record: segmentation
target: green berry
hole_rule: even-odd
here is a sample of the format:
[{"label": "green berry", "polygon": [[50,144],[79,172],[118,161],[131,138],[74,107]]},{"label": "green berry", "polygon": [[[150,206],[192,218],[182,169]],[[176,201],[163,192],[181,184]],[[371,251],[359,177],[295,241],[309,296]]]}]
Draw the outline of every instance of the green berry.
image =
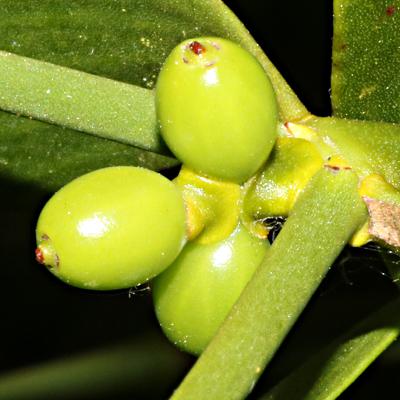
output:
[{"label": "green berry", "polygon": [[171,264],[180,252],[185,242],[185,210],[180,190],[171,182],[159,174],[142,168],[130,167],[110,167],[91,172],[72,181],[56,193],[46,204],[39,217],[36,233],[38,247],[36,253],[38,261],[48,266],[52,273],[69,284],[83,288],[105,290],[131,287],[144,282],[158,274]]},{"label": "green berry", "polygon": [[210,244],[203,244],[195,242],[188,243],[174,263],[165,271],[153,280],[153,295],[156,314],[162,328],[170,340],[182,349],[194,354],[198,354],[202,352],[212,338],[264,257],[268,247],[268,243],[253,236],[240,224],[229,237],[219,242]]},{"label": "green berry", "polygon": [[242,183],[255,174],[267,158],[273,146],[277,132],[277,107],[273,88],[263,68],[253,56],[235,43],[221,38],[206,37],[187,40],[172,50],[159,75],[156,88],[156,107],[162,135],[171,150],[184,164],[199,173],[216,178]]}]

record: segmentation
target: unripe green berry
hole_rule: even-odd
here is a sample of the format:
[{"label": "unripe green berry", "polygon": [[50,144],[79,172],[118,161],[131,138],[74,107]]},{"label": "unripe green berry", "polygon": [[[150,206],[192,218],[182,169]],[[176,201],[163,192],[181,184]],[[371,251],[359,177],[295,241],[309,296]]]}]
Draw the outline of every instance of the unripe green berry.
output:
[{"label": "unripe green berry", "polygon": [[186,165],[197,172],[212,177],[242,183],[255,174],[268,157],[274,143],[277,132],[277,108],[275,96],[272,86],[263,68],[252,55],[235,43],[221,38],[206,37],[187,40],[172,50],[159,75],[156,88],[156,107],[162,135],[173,153]]},{"label": "unripe green berry", "polygon": [[159,174],[142,168],[130,167],[110,167],[91,172],[72,181],[56,193],[46,204],[39,217],[36,233],[38,247],[36,251],[37,260],[48,266],[51,272],[64,281],[72,285],[84,288],[105,290],[131,287],[144,282],[158,274],[171,264],[180,252],[185,242],[185,210],[180,190],[171,182]]},{"label": "unripe green berry", "polygon": [[210,244],[204,244],[194,241],[188,243],[173,264],[165,271],[153,280],[153,295],[156,314],[165,333],[172,342],[182,349],[194,354],[199,354],[203,351],[214,335],[247,284],[256,269],[263,259],[269,246],[267,242],[253,236],[240,224],[229,237],[219,242]]}]

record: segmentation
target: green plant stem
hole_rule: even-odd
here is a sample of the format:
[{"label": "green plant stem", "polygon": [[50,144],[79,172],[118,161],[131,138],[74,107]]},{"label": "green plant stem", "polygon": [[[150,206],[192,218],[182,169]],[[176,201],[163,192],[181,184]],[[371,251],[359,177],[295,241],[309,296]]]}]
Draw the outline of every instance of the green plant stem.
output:
[{"label": "green plant stem", "polygon": [[265,395],[259,400],[296,400],[300,398],[304,400],[332,400],[337,398],[398,336],[400,332],[400,318],[399,313],[400,299],[396,299],[371,315],[355,327],[347,334],[337,339],[325,349],[307,361]]},{"label": "green plant stem", "polygon": [[136,86],[112,80],[6,52],[0,50],[0,108],[4,110],[60,125],[156,152],[165,152],[166,148],[159,136],[156,117],[153,91]]},{"label": "green plant stem", "polygon": [[208,399],[243,399],[251,390],[266,365],[271,359],[337,256],[345,245],[351,235],[366,219],[366,210],[357,192],[358,178],[352,171],[334,171],[323,169],[314,176],[294,207],[293,211],[263,262],[214,339],[196,363],[172,397],[173,400]]},{"label": "green plant stem", "polygon": [[109,399],[123,393],[134,393],[141,398],[146,396],[149,384],[156,376],[159,396],[164,396],[172,380],[177,379],[182,372],[186,363],[184,357],[177,357],[177,353],[167,344],[150,338],[134,343],[128,343],[110,348],[46,363],[33,367],[25,368],[10,372],[5,375],[0,376],[0,400],[16,399],[20,400],[85,399]]},{"label": "green plant stem", "polygon": [[307,126],[315,131],[323,141],[331,146],[333,153],[339,153],[351,166],[360,177],[364,177],[370,174],[375,173],[382,175],[388,182],[398,189],[400,189],[400,124],[366,121],[350,120],[332,117],[320,118],[314,117],[304,122]]}]

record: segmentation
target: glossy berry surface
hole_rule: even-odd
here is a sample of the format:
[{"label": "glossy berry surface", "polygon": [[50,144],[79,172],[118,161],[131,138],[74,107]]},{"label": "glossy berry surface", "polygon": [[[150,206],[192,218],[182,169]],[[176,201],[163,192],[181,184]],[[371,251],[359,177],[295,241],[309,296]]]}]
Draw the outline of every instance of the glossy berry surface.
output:
[{"label": "glossy berry surface", "polygon": [[156,107],[162,135],[173,153],[186,165],[197,172],[212,177],[242,183],[255,174],[268,157],[276,137],[277,109],[274,91],[268,77],[259,62],[249,53],[233,42],[219,38],[208,37],[187,40],[177,46],[168,57],[159,75],[156,87]]},{"label": "glossy berry surface", "polygon": [[183,350],[195,354],[200,354],[212,338],[258,266],[262,261],[269,246],[267,242],[256,238],[248,233],[244,227],[240,226],[227,238],[219,242],[210,244],[202,244],[194,242],[188,243],[174,263],[165,271],[153,280],[153,295],[156,314],[162,328],[171,341]]},{"label": "glossy berry surface", "polygon": [[38,261],[48,266],[51,272],[64,281],[78,287],[103,290],[125,288],[144,282],[158,274],[171,264],[180,252],[185,241],[185,212],[181,193],[173,183],[159,174],[142,168],[130,167],[110,167],[91,172],[72,181],[57,192],[46,204],[39,217],[36,233],[37,243],[36,257]]}]

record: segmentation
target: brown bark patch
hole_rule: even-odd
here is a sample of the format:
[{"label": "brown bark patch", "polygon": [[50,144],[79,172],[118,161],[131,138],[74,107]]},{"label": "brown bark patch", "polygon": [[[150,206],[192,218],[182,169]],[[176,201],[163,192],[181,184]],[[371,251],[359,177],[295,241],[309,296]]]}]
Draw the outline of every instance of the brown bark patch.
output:
[{"label": "brown bark patch", "polygon": [[400,247],[400,206],[364,196],[363,199],[367,207],[370,216],[369,233],[376,238],[381,240],[394,247]]}]

